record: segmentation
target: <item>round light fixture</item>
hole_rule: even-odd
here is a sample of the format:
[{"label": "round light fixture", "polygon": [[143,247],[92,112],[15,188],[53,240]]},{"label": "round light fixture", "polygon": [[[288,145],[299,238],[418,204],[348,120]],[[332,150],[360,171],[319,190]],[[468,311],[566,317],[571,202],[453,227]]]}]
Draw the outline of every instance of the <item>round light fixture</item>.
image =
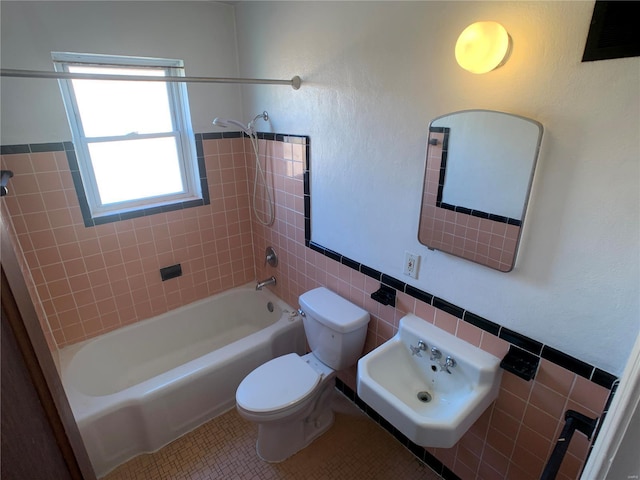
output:
[{"label": "round light fixture", "polygon": [[491,21],[484,21],[471,24],[461,33],[456,43],[455,50],[456,60],[461,67],[473,73],[479,74],[486,73],[499,67],[506,63],[511,53],[512,45],[512,40],[505,28],[499,23]]}]

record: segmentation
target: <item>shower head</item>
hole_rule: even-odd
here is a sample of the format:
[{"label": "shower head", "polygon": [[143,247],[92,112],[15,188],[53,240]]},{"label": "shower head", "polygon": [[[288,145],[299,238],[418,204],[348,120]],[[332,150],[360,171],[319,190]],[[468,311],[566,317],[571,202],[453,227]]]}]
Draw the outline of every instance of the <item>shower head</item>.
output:
[{"label": "shower head", "polygon": [[217,117],[212,121],[213,125],[225,128],[232,126],[239,127],[242,131],[248,135],[250,135],[250,130],[249,126],[245,126],[245,125],[235,120],[231,119],[225,119]]},{"label": "shower head", "polygon": [[231,119],[225,119],[217,117],[212,121],[213,125],[226,128],[232,126],[240,128],[243,132],[249,136],[255,133],[254,126],[255,121],[260,118],[268,122],[269,117],[267,112],[263,111],[262,113],[257,115],[250,121],[248,125],[245,125],[238,121]]}]

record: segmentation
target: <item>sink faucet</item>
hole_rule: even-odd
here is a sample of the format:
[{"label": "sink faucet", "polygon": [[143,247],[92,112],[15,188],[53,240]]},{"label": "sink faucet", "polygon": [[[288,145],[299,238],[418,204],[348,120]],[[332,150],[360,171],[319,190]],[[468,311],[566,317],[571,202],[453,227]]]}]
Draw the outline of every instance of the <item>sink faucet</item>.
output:
[{"label": "sink faucet", "polygon": [[445,371],[451,375],[451,371],[448,369],[456,367],[457,363],[454,358],[450,357],[452,356],[447,356],[445,360],[445,363],[441,363],[440,366],[440,371]]},{"label": "sink faucet", "polygon": [[263,281],[258,282],[256,286],[256,290],[262,290],[265,286],[270,285],[274,285],[274,287],[277,283],[276,277],[272,276],[270,278]]},{"label": "sink faucet", "polygon": [[435,347],[432,347],[431,349],[431,353],[430,360],[437,360],[441,358],[442,356],[442,352]]}]

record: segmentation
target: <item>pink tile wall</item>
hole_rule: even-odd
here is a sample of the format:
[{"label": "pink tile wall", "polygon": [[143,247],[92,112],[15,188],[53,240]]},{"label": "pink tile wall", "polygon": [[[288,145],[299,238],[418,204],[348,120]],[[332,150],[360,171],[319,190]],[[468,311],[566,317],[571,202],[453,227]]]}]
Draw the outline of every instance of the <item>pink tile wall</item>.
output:
[{"label": "pink tile wall", "polygon": [[[292,306],[298,306],[297,299],[302,292],[323,285],[371,312],[371,320],[368,328],[365,353],[392,337],[398,329],[399,319],[407,313],[411,312],[468,342],[502,358],[510,348],[507,342],[451,315],[403,293],[398,294],[396,308],[381,305],[370,298],[370,293],[378,289],[379,283],[367,276],[304,246],[303,187],[304,145],[268,142],[263,159],[275,173],[274,179],[277,219],[273,227],[254,226],[257,277],[277,276],[278,283],[274,290]],[[609,391],[565,369],[543,359],[535,380],[527,382],[505,370],[498,399],[452,449],[427,449],[463,480],[481,480],[508,479],[519,480],[538,479],[564,424],[564,411],[573,409],[593,418],[601,416]],[[575,433],[557,479],[578,479],[590,444],[581,433]],[[267,245],[274,246],[281,262],[276,268],[263,265],[262,258]],[[355,367],[338,375],[355,392]]]},{"label": "pink tile wall", "polygon": [[[92,227],[84,226],[65,152],[2,155],[2,168],[12,170],[11,193],[3,199],[34,286],[34,302],[45,317],[56,345],[62,347],[153,316],[235,286],[250,282],[255,278],[244,139],[223,139],[203,141],[211,204],[207,205]],[[158,269],[176,263],[182,264],[182,277],[162,282]]]},{"label": "pink tile wall", "polygon": [[[42,297],[43,311],[49,320],[55,341],[62,346],[249,281],[275,275],[279,283],[272,289],[292,306],[298,306],[297,299],[302,292],[323,285],[371,312],[365,351],[369,351],[395,335],[400,318],[409,311],[466,341],[501,358],[508,351],[508,343],[476,327],[401,292],[395,309],[372,301],[369,294],[380,286],[375,280],[304,246],[303,172],[306,146],[294,143],[260,141],[261,161],[269,171],[276,203],[276,220],[272,226],[259,225],[249,213],[255,167],[251,155],[245,169],[244,150],[250,147],[241,140],[205,141],[204,145],[211,197],[209,206],[87,229],[83,225],[63,153],[3,156],[2,167],[12,169],[16,175],[2,211],[8,210],[33,278],[34,292]],[[563,425],[563,413],[570,408],[592,417],[601,416],[608,390],[543,359],[535,381],[527,382],[505,371],[498,399],[453,448],[427,450],[464,480],[537,479]],[[578,479],[589,445],[585,437],[575,433],[558,479]],[[183,263],[184,277],[160,283],[158,268],[176,262]],[[264,250],[269,244],[275,248],[280,262],[276,268],[264,265]],[[345,384],[355,390],[355,367],[338,374]]]}]

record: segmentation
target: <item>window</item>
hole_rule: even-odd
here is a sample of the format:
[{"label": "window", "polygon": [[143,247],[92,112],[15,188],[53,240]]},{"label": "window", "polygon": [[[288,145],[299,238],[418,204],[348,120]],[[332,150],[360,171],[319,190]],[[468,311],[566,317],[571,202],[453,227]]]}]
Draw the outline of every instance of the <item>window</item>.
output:
[{"label": "window", "polygon": [[[204,203],[194,139],[191,126],[186,87],[184,83],[139,80],[63,79],[60,84],[75,147],[79,172],[88,210],[92,219],[103,217],[118,219],[120,215],[156,207],[170,208],[192,202]],[[183,62],[178,60],[53,52],[52,56],[56,70],[69,73],[141,76],[184,76]]]}]

